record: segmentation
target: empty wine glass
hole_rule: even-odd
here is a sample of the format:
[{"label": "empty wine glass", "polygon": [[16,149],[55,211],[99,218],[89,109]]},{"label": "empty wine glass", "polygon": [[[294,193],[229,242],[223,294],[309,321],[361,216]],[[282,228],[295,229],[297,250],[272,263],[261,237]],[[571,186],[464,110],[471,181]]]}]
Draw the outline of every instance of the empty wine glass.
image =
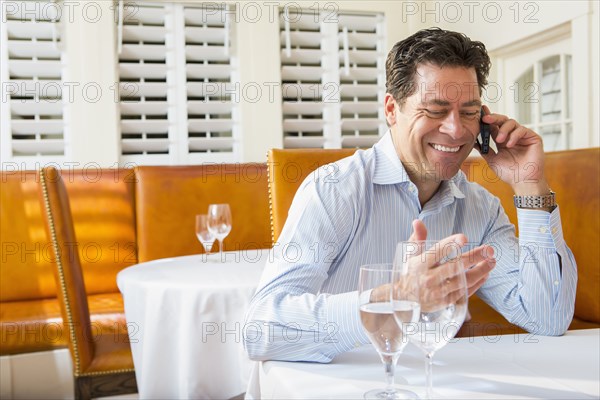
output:
[{"label": "empty wine glass", "polygon": [[210,254],[212,247],[216,238],[208,229],[208,215],[204,214],[200,214],[195,216],[195,232],[198,239],[202,244],[205,250],[206,255]]},{"label": "empty wine glass", "polygon": [[418,398],[413,392],[398,389],[394,388],[394,376],[396,363],[404,347],[408,343],[394,317],[390,296],[392,269],[392,264],[375,264],[362,266],[359,273],[359,283],[358,287],[360,316],[363,327],[385,366],[386,380],[386,389],[375,389],[364,393],[364,399],[395,399]]},{"label": "empty wine glass", "polygon": [[[430,399],[433,395],[433,379],[432,375],[433,357],[436,351],[445,346],[456,334],[464,321],[467,309],[467,284],[461,254],[461,246],[449,238],[440,242],[430,241],[408,241],[399,243],[396,252],[394,263],[395,271],[418,271],[419,279],[410,278],[406,285],[417,287],[420,307],[419,317],[416,322],[404,323],[405,318],[399,313],[395,313],[396,318],[405,334],[411,342],[421,349],[425,353],[426,383],[426,398]],[[403,296],[394,290],[391,298]],[[396,272],[392,279],[396,279],[401,276],[401,272]]]},{"label": "empty wine glass", "polygon": [[219,242],[219,252],[221,261],[223,261],[223,239],[230,233],[232,226],[232,220],[230,208],[228,204],[211,204],[208,208],[208,220],[207,225],[209,230]]}]

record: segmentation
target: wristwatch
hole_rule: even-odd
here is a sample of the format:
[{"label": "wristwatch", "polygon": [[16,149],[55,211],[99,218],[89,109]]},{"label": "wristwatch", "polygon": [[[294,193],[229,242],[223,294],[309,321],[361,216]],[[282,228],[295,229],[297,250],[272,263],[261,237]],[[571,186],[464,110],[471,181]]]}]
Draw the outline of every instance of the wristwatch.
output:
[{"label": "wristwatch", "polygon": [[514,205],[518,208],[527,208],[531,209],[544,208],[552,208],[556,207],[555,192],[551,191],[548,195],[543,195],[539,196],[537,195],[514,196]]}]

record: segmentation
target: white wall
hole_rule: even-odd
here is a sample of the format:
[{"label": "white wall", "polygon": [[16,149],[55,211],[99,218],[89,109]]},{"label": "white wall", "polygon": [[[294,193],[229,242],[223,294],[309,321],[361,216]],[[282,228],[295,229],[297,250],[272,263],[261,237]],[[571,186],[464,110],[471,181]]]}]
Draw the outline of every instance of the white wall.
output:
[{"label": "white wall", "polygon": [[419,13],[413,16],[428,26],[439,26],[445,29],[450,29],[463,32],[473,39],[482,41],[491,52],[502,47],[566,22],[573,20],[589,12],[591,2],[586,0],[556,1],[552,0],[519,2],[515,1],[492,1],[488,0],[475,2],[444,2],[428,0],[426,6],[420,6]]},{"label": "white wall", "polygon": [[64,10],[62,22],[62,33],[66,54],[66,73],[62,80],[73,87],[73,102],[67,109],[67,142],[71,145],[66,150],[66,157],[80,169],[87,163],[94,162],[103,167],[114,167],[118,161],[120,150],[120,134],[118,130],[118,103],[115,97],[118,81],[116,66],[114,15],[111,7],[113,2],[104,1],[100,2],[82,2]]}]

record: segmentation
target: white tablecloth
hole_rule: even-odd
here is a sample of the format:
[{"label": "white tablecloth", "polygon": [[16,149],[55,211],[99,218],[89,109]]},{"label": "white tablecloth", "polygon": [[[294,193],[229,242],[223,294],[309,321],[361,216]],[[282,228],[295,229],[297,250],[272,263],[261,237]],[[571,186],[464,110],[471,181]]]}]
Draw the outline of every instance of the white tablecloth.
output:
[{"label": "white tablecloth", "polygon": [[[458,339],[439,351],[434,358],[434,392],[437,397],[456,399],[480,399],[489,398],[500,399],[529,398],[552,399],[598,399],[600,395],[600,329],[569,331],[564,337],[541,337],[526,334]],[[373,347],[368,345],[340,355],[330,364],[290,362],[263,362],[259,364],[249,392],[257,396],[259,388],[261,399],[359,399],[367,390],[385,387],[383,366]],[[416,347],[409,345],[400,357],[396,373],[397,387],[411,390],[424,399],[424,366],[423,355]]]},{"label": "white tablecloth", "polygon": [[245,356],[242,341],[243,319],[246,308],[255,290],[268,255],[268,250],[250,250],[225,253],[225,263],[219,263],[218,255],[204,256],[189,256],[165,259],[138,264],[121,271],[117,277],[118,287],[123,295],[140,398],[180,399],[195,398],[229,398],[245,391],[252,363]]}]

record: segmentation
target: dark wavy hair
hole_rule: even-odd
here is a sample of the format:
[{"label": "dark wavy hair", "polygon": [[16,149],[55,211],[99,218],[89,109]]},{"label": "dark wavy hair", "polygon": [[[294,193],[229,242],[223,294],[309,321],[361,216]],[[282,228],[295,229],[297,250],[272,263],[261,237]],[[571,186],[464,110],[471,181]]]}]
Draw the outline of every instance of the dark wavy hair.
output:
[{"label": "dark wavy hair", "polygon": [[392,95],[396,101],[402,105],[416,90],[415,77],[418,65],[429,63],[441,67],[463,67],[475,69],[480,93],[486,85],[491,63],[484,44],[478,41],[473,41],[465,35],[461,33],[434,28],[421,30],[405,39],[396,43],[390,51],[386,61],[386,91]]}]

